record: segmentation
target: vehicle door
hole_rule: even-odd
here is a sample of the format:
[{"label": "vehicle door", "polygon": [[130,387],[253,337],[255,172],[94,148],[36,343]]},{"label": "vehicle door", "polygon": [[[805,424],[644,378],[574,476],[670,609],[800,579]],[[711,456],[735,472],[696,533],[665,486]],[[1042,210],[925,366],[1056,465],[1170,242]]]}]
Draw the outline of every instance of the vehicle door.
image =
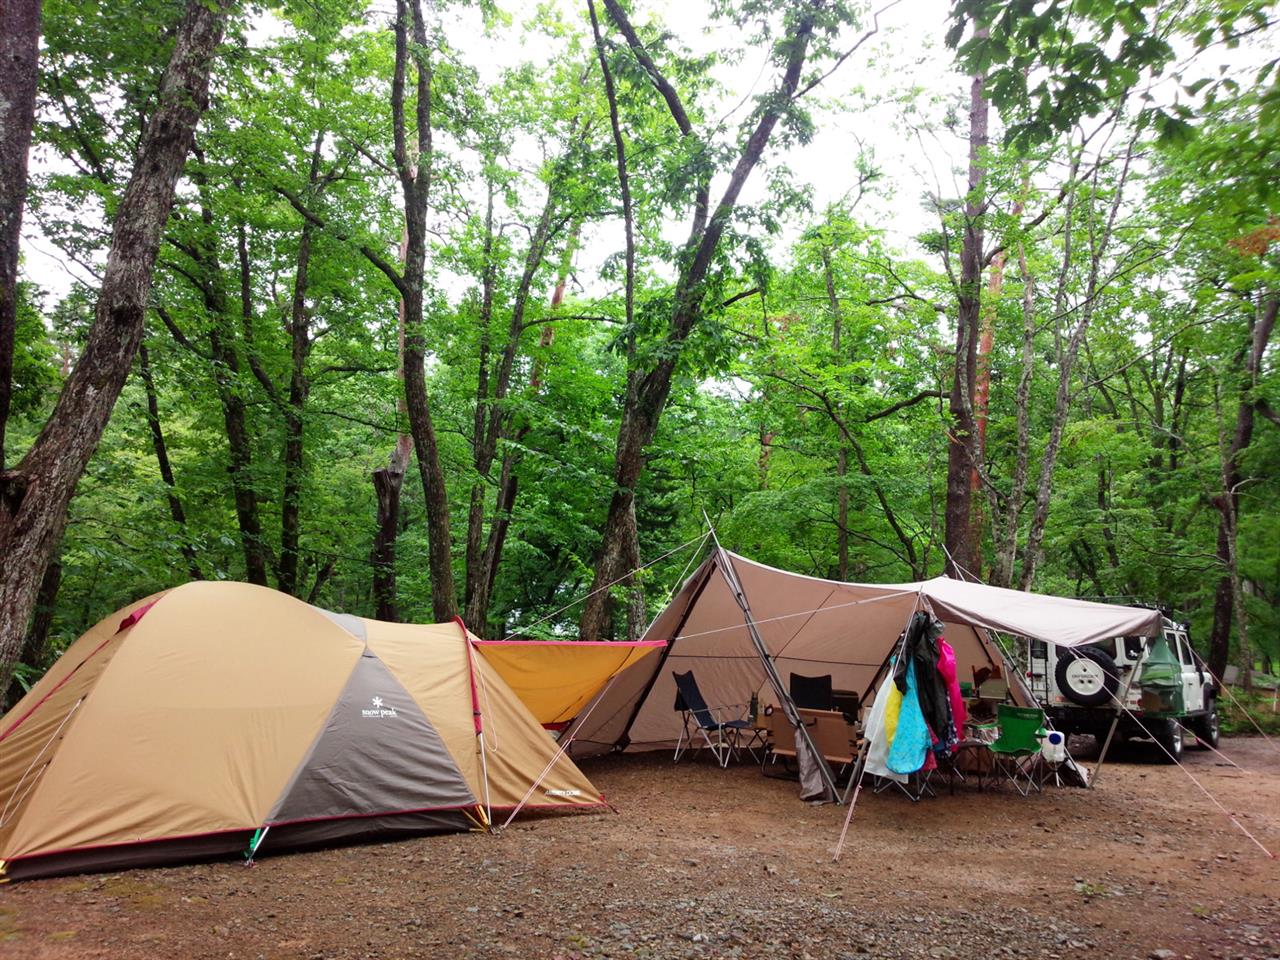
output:
[{"label": "vehicle door", "polygon": [[1185,632],[1177,631],[1173,633],[1176,640],[1176,652],[1182,666],[1182,679],[1184,706],[1188,713],[1198,712],[1204,708],[1203,686],[1200,670],[1196,663],[1193,651]]}]

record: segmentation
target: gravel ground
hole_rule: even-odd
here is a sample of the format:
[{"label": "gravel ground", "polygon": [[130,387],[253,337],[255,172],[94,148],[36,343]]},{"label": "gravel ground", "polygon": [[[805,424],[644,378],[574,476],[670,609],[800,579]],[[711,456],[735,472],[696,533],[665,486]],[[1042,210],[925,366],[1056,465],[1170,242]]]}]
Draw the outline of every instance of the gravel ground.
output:
[{"label": "gravel ground", "polygon": [[[1268,859],[1176,769],[1160,765],[1138,744],[1105,767],[1096,790],[1056,789],[1025,799],[1010,790],[978,792],[968,785],[915,805],[899,795],[862,793],[842,860],[830,859],[845,808],[803,804],[793,782],[765,779],[749,764],[722,772],[709,764],[672,765],[666,755],[609,758],[582,765],[618,809],[618,814],[563,816],[521,821],[499,836],[453,835],[266,858],[250,869],[232,862],[54,879],[0,886],[0,958],[300,958],[304,960],[410,958],[799,958],[857,960],[872,958],[1280,958],[1280,861]],[[1222,746],[1244,771],[1203,750],[1187,750],[1187,766],[1264,845],[1280,852],[1280,743],[1237,737]]]}]

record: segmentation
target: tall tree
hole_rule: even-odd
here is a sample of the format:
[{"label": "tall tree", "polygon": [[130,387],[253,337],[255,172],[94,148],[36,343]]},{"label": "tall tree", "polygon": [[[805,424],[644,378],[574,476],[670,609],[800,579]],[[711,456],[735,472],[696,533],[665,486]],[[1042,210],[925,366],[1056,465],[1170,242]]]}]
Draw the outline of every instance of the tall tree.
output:
[{"label": "tall tree", "polygon": [[18,272],[22,223],[26,197],[28,156],[34,121],[38,72],[37,68],[41,25],[41,0],[5,0],[0,7],[0,472],[5,469],[5,434],[11,408],[18,305]]},{"label": "tall tree", "polygon": [[[426,381],[426,342],[423,311],[432,136],[432,70],[427,58],[428,44],[420,0],[397,0],[395,28],[396,61],[391,93],[395,165],[403,193],[407,242],[403,273],[396,279],[404,304],[405,327],[404,380],[407,411],[426,502],[429,533],[429,555],[433,614],[438,621],[448,620],[457,615],[457,599],[454,584],[448,493]],[[410,141],[411,129],[406,119],[406,80],[411,62],[415,78],[413,131],[417,146],[411,157]]]},{"label": "tall tree", "polygon": [[132,174],[116,211],[111,243],[91,329],[85,347],[36,441],[17,466],[0,474],[0,551],[6,558],[0,577],[0,687],[7,686],[8,674],[19,653],[44,571],[58,545],[66,523],[67,508],[81,474],[98,443],[142,339],[146,308],[158,249],[197,124],[208,102],[209,76],[232,0],[189,3],[176,27],[172,52],[160,82],[155,107],[146,125]]},{"label": "tall tree", "polygon": [[[584,638],[608,636],[609,595],[604,588],[635,567],[638,554],[635,512],[635,488],[644,468],[645,450],[653,440],[668,399],[682,349],[706,309],[706,279],[747,180],[759,162],[779,120],[792,109],[817,23],[826,13],[815,2],[788,7],[771,54],[782,70],[775,90],[762,99],[719,201],[711,208],[709,169],[695,173],[693,211],[689,234],[678,257],[679,273],[670,298],[671,307],[662,339],[663,346],[653,361],[635,370],[635,386],[625,398],[614,458],[614,486],[596,557],[591,592],[582,610],[579,629]],[[662,98],[683,139],[693,145],[699,138],[681,95],[656,62],[617,0],[605,0],[605,7],[616,29],[622,34],[640,66]],[[822,24],[829,30],[838,27],[839,20]]]},{"label": "tall tree", "polygon": [[975,72],[970,82],[968,183],[965,197],[957,294],[955,361],[949,402],[948,459],[945,522],[946,573],[955,577],[976,577],[980,568],[980,546],[972,523],[973,473],[977,468],[976,449],[977,440],[974,408],[984,255],[989,104],[985,91],[985,75]]}]

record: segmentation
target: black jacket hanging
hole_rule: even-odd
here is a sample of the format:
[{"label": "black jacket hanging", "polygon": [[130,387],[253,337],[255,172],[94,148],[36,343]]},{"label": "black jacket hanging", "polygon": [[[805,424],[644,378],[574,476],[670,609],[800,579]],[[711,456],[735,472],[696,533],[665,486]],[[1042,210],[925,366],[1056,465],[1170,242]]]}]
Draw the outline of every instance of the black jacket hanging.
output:
[{"label": "black jacket hanging", "polygon": [[913,614],[895,665],[893,679],[900,692],[906,693],[906,675],[908,663],[914,662],[918,694],[922,713],[931,730],[938,740],[945,743],[956,738],[948,690],[945,680],[937,668],[939,657],[937,641],[942,635],[942,624],[923,612]]}]

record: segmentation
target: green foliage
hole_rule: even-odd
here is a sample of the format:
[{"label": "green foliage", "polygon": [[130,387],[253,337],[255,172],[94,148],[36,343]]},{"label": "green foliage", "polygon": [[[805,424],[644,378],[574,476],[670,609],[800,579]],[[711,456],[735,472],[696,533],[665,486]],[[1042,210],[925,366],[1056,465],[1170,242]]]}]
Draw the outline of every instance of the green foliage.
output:
[{"label": "green foliage", "polygon": [[[492,633],[570,634],[591,576],[612,491],[615,445],[631,385],[665,359],[676,359],[672,390],[636,492],[642,557],[647,603],[656,612],[686,569],[709,515],[726,546],[810,575],[890,582],[939,574],[957,296],[954,267],[965,225],[965,197],[928,197],[938,225],[904,247],[855,199],[827,206],[784,162],[765,162],[732,219],[699,288],[699,320],[681,345],[668,339],[699,184],[721,182],[771,95],[764,82],[727,113],[725,78],[738,65],[777,67],[803,4],[715,2],[712,33],[691,49],[642,9],[632,13],[646,49],[679,90],[697,135],[683,137],[646,72],[618,34],[606,28],[606,56],[616,83],[636,219],[635,323],[626,323],[621,205],[609,115],[583,10],[443,7],[429,27],[434,153],[421,159],[431,198],[425,304],[428,388],[450,495],[457,581],[464,583],[467,523],[474,490],[488,531],[510,519],[486,625]],[[1027,292],[1032,321],[1026,433],[1031,478],[1016,531],[1021,548],[1052,419],[1064,339],[1087,301],[1094,317],[1068,384],[1070,411],[1053,480],[1038,590],[1172,602],[1205,637],[1220,566],[1215,553],[1223,451],[1240,399],[1280,401],[1272,353],[1255,386],[1240,386],[1240,355],[1266,296],[1277,290],[1275,66],[1208,78],[1171,62],[1173,50],[1223,47],[1267,31],[1266,9],[1246,0],[1195,5],[1174,15],[1148,2],[959,2],[950,39],[965,70],[982,72],[1008,138],[985,154],[983,228],[1007,254],[1000,295],[982,289],[994,333],[985,476],[1002,508],[1012,496],[1020,427],[1017,405]],[[352,0],[287,5],[232,30],[159,260],[146,339],[173,486],[161,479],[142,375],[131,377],[75,498],[63,547],[55,647],[126,602],[184,580],[193,553],[205,578],[244,579],[247,567],[237,496],[256,502],[274,583],[285,536],[287,451],[295,416],[301,424],[299,596],[330,608],[372,615],[373,471],[385,465],[400,433],[396,289],[361,247],[395,264],[403,221],[388,102],[395,50],[381,11]],[[164,59],[172,7],[142,1],[89,5],[47,2],[37,148],[53,159],[34,178],[30,213],[48,242],[81,264],[98,263]],[[1243,463],[1239,555],[1258,665],[1280,662],[1279,432],[1261,413]],[[33,438],[92,319],[93,291],[78,286],[60,301],[24,285],[18,324],[12,450]],[[423,490],[412,464],[403,487],[397,570],[401,618],[431,619]],[[830,81],[783,109],[777,142],[802,147],[832,117],[856,126],[861,106],[817,100]],[[812,63],[829,63],[857,41],[857,8],[822,4]],[[1136,162],[1091,297],[1089,256],[1120,186],[1121,145],[1136,135]],[[530,38],[525,62],[482,63],[461,31]],[[906,171],[876,168],[866,157],[839,159],[866,190],[918,190]],[[1072,189],[1067,205],[1064,170],[1082,153],[1080,122],[1119,111]],[[295,356],[293,293],[305,236],[311,245],[304,302],[310,330],[304,357]],[[503,427],[493,465],[477,466],[475,425],[495,410]],[[1137,91],[1162,71],[1182,80],[1180,102],[1154,106]],[[228,421],[241,406],[247,459],[233,489]],[[980,526],[985,577],[995,563],[997,540],[985,511]],[[517,485],[509,518],[496,501],[504,461]],[[930,111],[915,90],[901,104],[913,123]],[[514,325],[509,389],[494,387]]]}]

